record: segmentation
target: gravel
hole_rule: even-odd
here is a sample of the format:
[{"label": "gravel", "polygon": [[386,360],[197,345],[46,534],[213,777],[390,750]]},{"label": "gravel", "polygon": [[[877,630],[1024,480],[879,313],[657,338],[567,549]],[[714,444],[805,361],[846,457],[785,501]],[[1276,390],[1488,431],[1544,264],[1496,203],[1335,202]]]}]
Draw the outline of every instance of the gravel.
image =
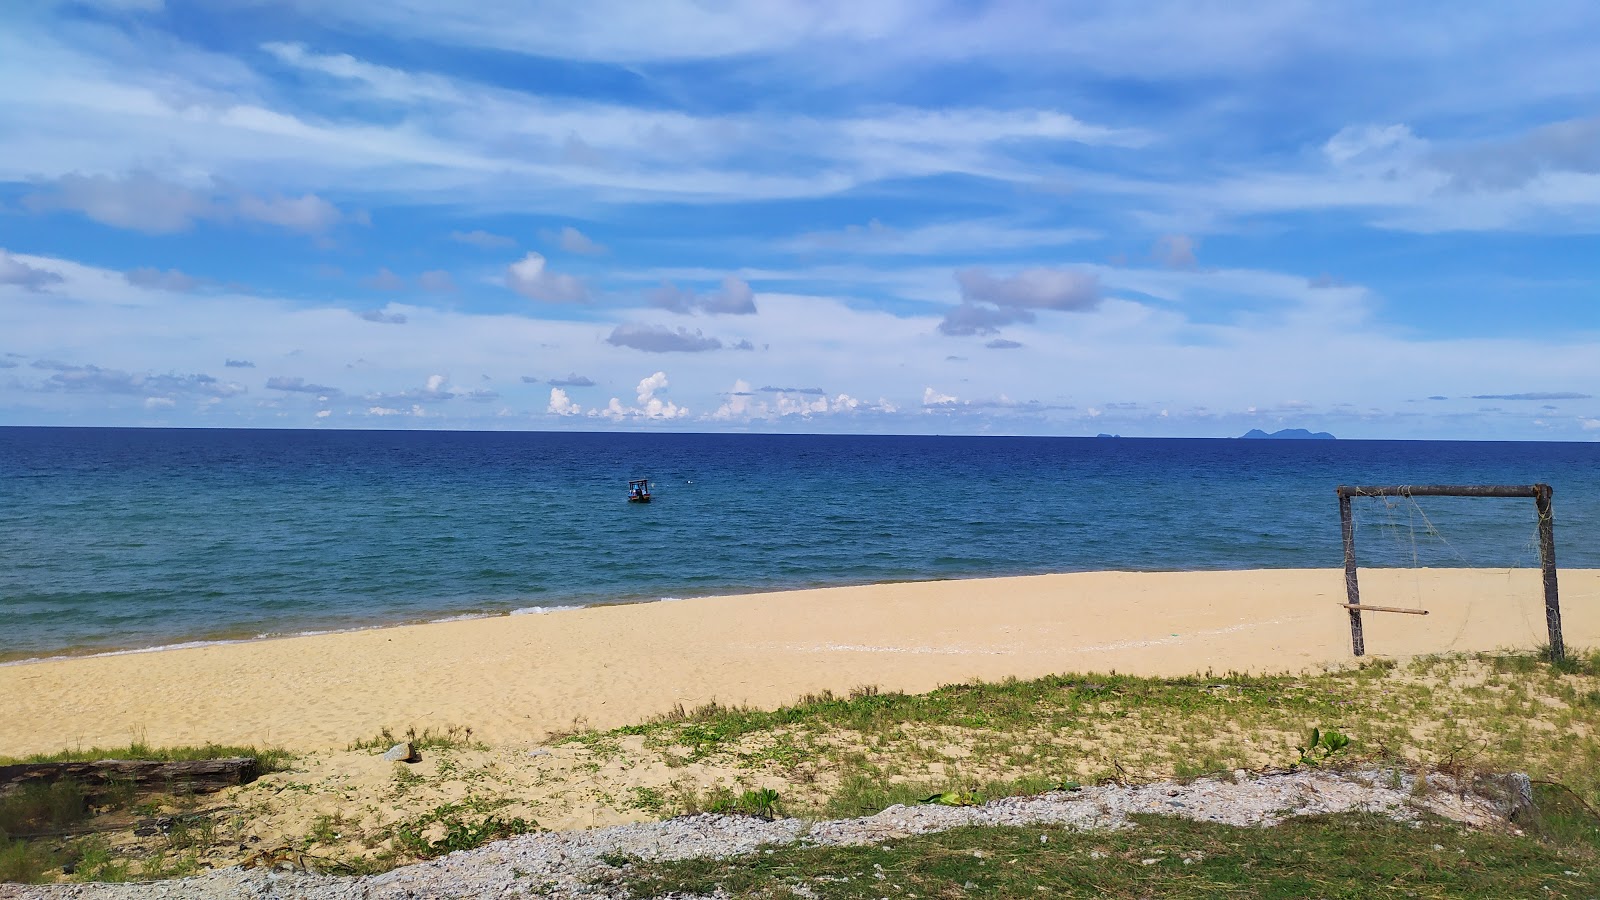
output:
[{"label": "gravel", "polygon": [[[895,806],[869,817],[812,823],[792,818],[770,822],[749,817],[705,815],[586,831],[533,833],[372,876],[332,877],[293,871],[229,868],[168,882],[41,886],[0,885],[0,899],[154,900],[158,898],[288,898],[311,900],[401,900],[405,898],[598,897],[619,896],[593,882],[613,869],[603,859],[624,856],[659,859],[736,856],[779,844],[866,845],[970,825],[993,826],[1058,825],[1080,830],[1130,828],[1129,814],[1160,813],[1247,827],[1270,827],[1290,816],[1365,811],[1409,821],[1423,810],[1476,827],[1504,827],[1509,811],[1504,801],[1438,774],[1420,791],[1413,775],[1381,769],[1341,773],[1309,770],[1250,778],[1240,771],[1232,781],[1201,779],[1187,784],[1111,785],[998,800],[976,807]],[[1494,793],[1516,796],[1517,775]]]}]

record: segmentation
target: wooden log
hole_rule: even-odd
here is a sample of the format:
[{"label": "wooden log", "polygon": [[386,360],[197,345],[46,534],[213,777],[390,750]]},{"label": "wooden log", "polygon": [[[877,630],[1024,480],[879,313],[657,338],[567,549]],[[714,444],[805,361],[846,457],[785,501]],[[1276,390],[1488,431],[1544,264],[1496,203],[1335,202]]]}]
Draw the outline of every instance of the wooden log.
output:
[{"label": "wooden log", "polygon": [[1420,615],[1426,615],[1430,613],[1426,610],[1370,605],[1347,603],[1339,605],[1357,612],[1363,611],[1386,612]]},{"label": "wooden log", "polygon": [[179,793],[210,793],[254,781],[260,774],[260,766],[254,757],[202,760],[168,761],[112,760],[74,762],[26,763],[0,766],[0,795],[34,784],[46,784],[69,778],[78,782],[91,792],[115,785],[131,785],[142,790],[158,790]]},{"label": "wooden log", "polygon": [[1540,485],[1399,485],[1395,486],[1340,486],[1336,489],[1341,497],[1358,496],[1392,496],[1411,497],[1434,496],[1520,498],[1531,498],[1539,496]]},{"label": "wooden log", "polygon": [[1364,656],[1364,631],[1360,611],[1360,599],[1354,543],[1354,531],[1351,499],[1343,487],[1339,487],[1338,495],[1344,554],[1345,574],[1353,655],[1359,657]]},{"label": "wooden log", "polygon": [[1542,483],[1535,485],[1538,492],[1535,497],[1539,532],[1543,587],[1546,610],[1549,654],[1552,662],[1561,662],[1564,658],[1564,647],[1560,612],[1554,540],[1552,498],[1553,490],[1550,485]]}]

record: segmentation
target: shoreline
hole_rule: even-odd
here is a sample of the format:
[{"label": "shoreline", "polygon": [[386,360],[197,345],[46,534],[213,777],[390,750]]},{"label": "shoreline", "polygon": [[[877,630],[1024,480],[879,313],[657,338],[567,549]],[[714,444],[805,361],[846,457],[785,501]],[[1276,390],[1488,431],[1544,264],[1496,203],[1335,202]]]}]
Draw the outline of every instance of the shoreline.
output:
[{"label": "shoreline", "polygon": [[[237,743],[314,750],[341,746],[386,728],[470,726],[483,741],[532,744],[571,727],[613,727],[708,702],[772,707],[821,690],[841,692],[866,684],[913,692],[959,681],[1107,670],[1162,676],[1214,671],[1298,671],[1352,662],[1341,569],[1260,569],[1239,571],[1097,572],[895,583],[587,606],[551,614],[510,614],[0,664],[0,690],[8,699],[8,716],[0,724],[0,754],[17,756],[66,748],[125,745],[134,737],[155,744]],[[1367,615],[1367,647],[1372,656],[1537,647],[1545,641],[1538,569],[1363,569],[1367,603],[1429,607],[1432,616]],[[1600,645],[1600,570],[1562,570],[1564,631],[1569,649]]]}]

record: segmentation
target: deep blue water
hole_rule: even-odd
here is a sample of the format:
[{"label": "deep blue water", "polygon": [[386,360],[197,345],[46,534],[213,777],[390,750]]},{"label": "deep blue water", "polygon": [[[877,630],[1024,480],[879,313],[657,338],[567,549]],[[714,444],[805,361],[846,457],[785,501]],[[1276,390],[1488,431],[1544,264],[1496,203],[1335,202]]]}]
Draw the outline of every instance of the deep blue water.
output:
[{"label": "deep blue water", "polygon": [[[1600,568],[1600,444],[1108,439],[977,437],[495,433],[0,428],[0,660],[538,608],[823,585],[1102,569],[1161,570],[1339,566],[1343,562],[1334,488],[1341,483],[1552,483],[1561,566]],[[1533,501],[1439,499],[1410,504],[1358,500],[1358,548],[1363,565],[1537,566]],[[647,506],[625,503],[626,480],[651,477],[658,501]]]}]

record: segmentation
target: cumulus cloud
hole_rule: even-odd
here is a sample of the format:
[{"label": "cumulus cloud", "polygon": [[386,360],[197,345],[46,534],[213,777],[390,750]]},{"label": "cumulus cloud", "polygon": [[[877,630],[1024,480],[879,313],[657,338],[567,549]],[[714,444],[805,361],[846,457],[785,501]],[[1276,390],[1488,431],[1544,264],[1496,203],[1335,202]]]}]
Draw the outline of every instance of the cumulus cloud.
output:
[{"label": "cumulus cloud", "polygon": [[617,421],[631,418],[657,420],[668,420],[687,417],[690,410],[656,395],[669,387],[669,381],[665,371],[658,371],[638,382],[636,390],[637,406],[624,406],[618,398],[612,397],[605,408],[590,410],[588,415],[607,418]]},{"label": "cumulus cloud", "polygon": [[492,392],[459,392],[449,387],[447,376],[440,374],[431,374],[422,388],[394,393],[377,393],[366,395],[366,400],[377,405],[396,405],[446,401],[461,397],[469,399],[489,399],[495,396]]},{"label": "cumulus cloud", "polygon": [[393,313],[378,309],[361,311],[357,315],[362,319],[366,321],[383,324],[406,324],[408,320],[407,316],[401,313]]},{"label": "cumulus cloud", "polygon": [[[572,373],[565,377],[549,379],[547,383],[557,387],[593,387],[597,382],[586,376]],[[537,382],[538,380],[525,377],[525,381]]]},{"label": "cumulus cloud", "polygon": [[471,231],[453,231],[450,236],[452,240],[487,250],[508,248],[516,246],[516,240],[510,237],[491,233],[483,230],[473,230]]},{"label": "cumulus cloud", "polygon": [[176,269],[161,270],[153,267],[143,267],[127,271],[124,276],[128,283],[139,287],[178,292],[187,292],[199,287],[200,281]]},{"label": "cumulus cloud", "polygon": [[338,388],[307,382],[303,377],[273,376],[268,379],[265,385],[267,389],[293,393],[302,393],[329,396],[338,396],[341,392]]},{"label": "cumulus cloud", "polygon": [[5,250],[0,248],[0,285],[15,285],[31,290],[39,290],[48,285],[61,282],[63,277],[56,273],[27,264]]},{"label": "cumulus cloud", "polygon": [[505,280],[508,287],[528,298],[545,302],[564,303],[585,301],[588,296],[587,286],[579,279],[571,275],[554,273],[548,270],[545,257],[535,252],[529,252],[523,259],[509,266],[506,271]]},{"label": "cumulus cloud", "polygon": [[1532,401],[1567,400],[1583,400],[1592,399],[1592,395],[1584,393],[1568,392],[1529,392],[1525,393],[1472,395],[1470,399],[1485,400]]},{"label": "cumulus cloud", "polygon": [[607,252],[607,248],[593,240],[574,227],[566,226],[556,232],[542,231],[541,236],[545,241],[556,245],[565,252],[583,255],[599,255]]},{"label": "cumulus cloud", "polygon": [[552,388],[547,409],[547,413],[564,416],[573,416],[582,414],[582,407],[571,400],[562,388]]},{"label": "cumulus cloud", "polygon": [[456,291],[457,287],[449,272],[442,270],[430,270],[422,273],[418,278],[418,284],[423,290],[436,293],[448,293]]},{"label": "cumulus cloud", "polygon": [[625,323],[615,327],[606,340],[609,344],[655,353],[672,352],[701,352],[720,349],[723,345],[720,339],[703,335],[698,329],[692,332],[681,326],[674,330],[662,326]]},{"label": "cumulus cloud", "polygon": [[753,289],[743,279],[730,275],[725,278],[718,290],[708,294],[701,295],[691,290],[681,289],[669,282],[665,282],[649,294],[648,299],[651,305],[683,314],[692,314],[696,313],[744,315],[757,313]]},{"label": "cumulus cloud", "polygon": [[81,213],[94,221],[111,226],[151,234],[167,234],[186,231],[198,220],[257,222],[309,233],[320,233],[348,218],[360,221],[362,216],[346,216],[332,203],[311,193],[296,197],[251,195],[213,196],[211,192],[166,181],[144,170],[119,176],[67,174],[22,198],[24,206],[35,212],[63,210]]},{"label": "cumulus cloud", "polygon": [[362,285],[367,288],[376,290],[391,291],[403,290],[406,286],[406,281],[386,267],[381,267],[377,273],[362,280]]},{"label": "cumulus cloud", "polygon": [[956,396],[942,393],[929,386],[924,389],[923,402],[923,407],[932,407],[953,405],[959,402]]},{"label": "cumulus cloud", "polygon": [[[819,388],[790,389],[765,387],[752,391],[748,382],[740,378],[725,395],[723,403],[713,412],[702,418],[717,421],[736,421],[771,420],[789,417],[808,419],[818,416],[847,414],[866,411],[893,412],[895,407],[885,401],[875,404],[867,404],[843,392],[830,398]],[[770,400],[757,397],[757,393],[776,394]]]},{"label": "cumulus cloud", "polygon": [[1098,306],[1102,298],[1098,277],[1092,274],[1068,269],[1032,268],[1010,277],[995,277],[979,267],[956,271],[955,276],[963,301],[947,314],[938,328],[947,335],[993,334],[1000,326],[1017,322],[1032,322],[1035,310],[1086,311]]}]

